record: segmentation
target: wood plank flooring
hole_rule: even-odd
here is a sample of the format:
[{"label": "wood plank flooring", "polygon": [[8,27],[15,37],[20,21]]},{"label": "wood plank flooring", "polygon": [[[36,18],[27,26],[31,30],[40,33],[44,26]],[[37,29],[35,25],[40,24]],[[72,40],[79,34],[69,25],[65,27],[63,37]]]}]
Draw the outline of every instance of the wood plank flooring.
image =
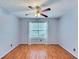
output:
[{"label": "wood plank flooring", "polygon": [[69,53],[61,47],[58,45],[27,45],[24,44],[20,45],[13,50],[1,59],[78,59],[76,58]]}]

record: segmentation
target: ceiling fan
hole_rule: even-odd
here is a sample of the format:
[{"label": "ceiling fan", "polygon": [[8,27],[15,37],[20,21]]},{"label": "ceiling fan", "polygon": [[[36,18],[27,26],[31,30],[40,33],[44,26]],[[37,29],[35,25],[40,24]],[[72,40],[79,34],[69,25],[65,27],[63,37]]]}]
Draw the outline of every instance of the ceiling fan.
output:
[{"label": "ceiling fan", "polygon": [[[43,13],[43,12],[50,11],[51,11],[51,8],[47,8],[43,10],[42,10],[40,6],[34,6],[36,7],[29,6],[27,7],[31,9],[35,12],[35,16],[39,17],[40,16],[46,17],[47,19],[48,16],[44,14]],[[24,15],[28,15],[30,14],[26,14]]]}]

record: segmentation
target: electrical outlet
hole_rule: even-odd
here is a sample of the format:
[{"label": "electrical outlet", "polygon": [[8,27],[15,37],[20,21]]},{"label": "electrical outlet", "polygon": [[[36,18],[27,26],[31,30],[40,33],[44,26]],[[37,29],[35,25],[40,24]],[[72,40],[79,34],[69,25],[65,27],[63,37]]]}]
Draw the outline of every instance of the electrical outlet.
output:
[{"label": "electrical outlet", "polygon": [[73,49],[74,53],[76,50],[74,47]]},{"label": "electrical outlet", "polygon": [[10,46],[12,47],[14,45],[11,44]]},{"label": "electrical outlet", "polygon": [[41,38],[40,41],[42,42]]}]

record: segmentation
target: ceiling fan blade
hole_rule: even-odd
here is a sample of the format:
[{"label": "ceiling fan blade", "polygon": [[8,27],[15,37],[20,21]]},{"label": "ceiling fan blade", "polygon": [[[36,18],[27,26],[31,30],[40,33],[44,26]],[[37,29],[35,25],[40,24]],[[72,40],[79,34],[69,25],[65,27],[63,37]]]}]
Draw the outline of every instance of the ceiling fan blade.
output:
[{"label": "ceiling fan blade", "polygon": [[31,14],[33,14],[33,11],[27,11],[22,13],[26,14],[24,15],[27,16]]},{"label": "ceiling fan blade", "polygon": [[33,9],[33,7],[32,6],[28,6],[28,8]]},{"label": "ceiling fan blade", "polygon": [[44,10],[41,12],[50,11],[51,11],[51,8],[48,8]]},{"label": "ceiling fan blade", "polygon": [[44,14],[40,14],[43,16],[47,18],[48,16]]}]

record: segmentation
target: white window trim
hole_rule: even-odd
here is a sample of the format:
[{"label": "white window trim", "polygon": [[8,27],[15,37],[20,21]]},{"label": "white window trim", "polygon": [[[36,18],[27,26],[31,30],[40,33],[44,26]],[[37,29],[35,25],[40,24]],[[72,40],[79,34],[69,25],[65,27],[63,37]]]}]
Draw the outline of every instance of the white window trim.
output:
[{"label": "white window trim", "polygon": [[[40,21],[43,22],[47,22],[47,38],[45,38],[46,42],[45,40],[45,44],[49,43],[48,42],[48,21]],[[29,35],[28,44],[31,45],[32,44],[31,39],[29,34],[28,37]],[[29,29],[29,23],[34,21],[29,21],[28,24],[28,31]]]}]

